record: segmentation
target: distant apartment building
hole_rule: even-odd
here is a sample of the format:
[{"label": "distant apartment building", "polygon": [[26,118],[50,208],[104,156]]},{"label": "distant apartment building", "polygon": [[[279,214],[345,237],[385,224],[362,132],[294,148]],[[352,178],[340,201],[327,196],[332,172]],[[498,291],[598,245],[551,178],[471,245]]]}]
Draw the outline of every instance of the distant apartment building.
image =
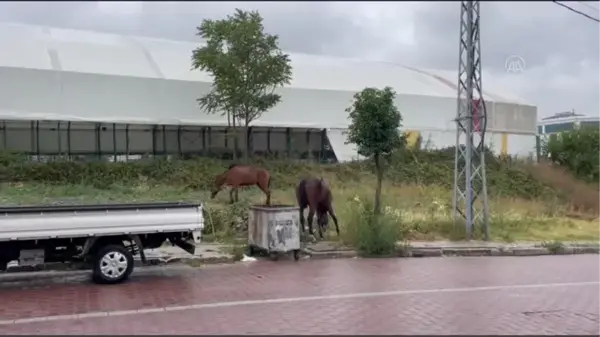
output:
[{"label": "distant apartment building", "polygon": [[586,116],[581,114],[577,114],[574,110],[570,111],[557,113],[552,116],[544,118],[538,123],[538,134],[542,135],[547,134],[547,135],[554,134],[564,131],[569,131],[578,128],[583,128],[587,127],[598,128],[600,127],[600,116]]}]

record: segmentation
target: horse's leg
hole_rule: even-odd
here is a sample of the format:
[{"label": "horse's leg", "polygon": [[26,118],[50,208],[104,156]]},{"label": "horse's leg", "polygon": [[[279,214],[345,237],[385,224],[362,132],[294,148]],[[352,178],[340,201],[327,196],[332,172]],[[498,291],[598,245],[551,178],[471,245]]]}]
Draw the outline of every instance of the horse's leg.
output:
[{"label": "horse's leg", "polygon": [[[339,237],[340,234],[340,229],[339,231],[338,221],[336,216],[334,210],[330,207],[328,211],[332,218],[334,222],[336,228],[336,232]],[[327,216],[326,214],[325,216]]]},{"label": "horse's leg", "polygon": [[325,214],[317,214],[317,218],[318,228],[320,239],[322,239],[324,238],[323,233],[323,229],[321,225],[320,224],[320,217],[325,216],[326,218],[327,214],[328,213],[323,213]]},{"label": "horse's leg", "polygon": [[302,232],[305,232],[305,220],[303,210],[304,212],[305,207],[300,207],[299,212],[300,217],[299,217],[301,225],[301,228]]},{"label": "horse's leg", "polygon": [[234,191],[238,190],[237,189],[237,188],[232,186],[230,190],[230,203],[233,204],[234,202]]},{"label": "horse's leg", "polygon": [[235,201],[238,202],[239,202],[239,190],[237,189],[235,189]]},{"label": "horse's leg", "polygon": [[312,225],[315,212],[313,207],[309,206],[308,221],[309,233],[312,235],[314,235],[313,227]]}]

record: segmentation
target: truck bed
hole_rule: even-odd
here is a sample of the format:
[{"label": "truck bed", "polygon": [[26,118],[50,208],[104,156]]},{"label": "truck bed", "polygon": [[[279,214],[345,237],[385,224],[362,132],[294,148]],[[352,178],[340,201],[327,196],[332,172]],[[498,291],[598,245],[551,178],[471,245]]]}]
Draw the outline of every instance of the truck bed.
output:
[{"label": "truck bed", "polygon": [[183,203],[160,203],[99,204],[91,205],[31,206],[0,207],[0,241],[29,240],[51,239],[130,234],[143,234],[177,232],[199,231],[203,229],[204,223],[201,204]]},{"label": "truck bed", "polygon": [[153,203],[125,203],[103,204],[66,205],[52,205],[18,206],[6,206],[0,207],[0,215],[22,214],[31,213],[49,213],[72,212],[89,212],[106,211],[129,210],[148,210],[182,208],[195,207],[199,207],[200,204],[185,203],[177,202],[155,202]]}]

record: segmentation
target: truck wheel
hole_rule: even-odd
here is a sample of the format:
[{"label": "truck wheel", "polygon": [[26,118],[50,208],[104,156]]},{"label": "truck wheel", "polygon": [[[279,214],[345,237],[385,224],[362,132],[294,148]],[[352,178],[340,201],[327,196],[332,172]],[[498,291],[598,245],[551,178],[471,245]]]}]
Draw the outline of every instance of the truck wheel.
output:
[{"label": "truck wheel", "polygon": [[100,248],[95,256],[92,276],[95,283],[102,284],[116,284],[125,281],[129,276],[133,270],[134,262],[131,252],[122,245],[112,244]]}]

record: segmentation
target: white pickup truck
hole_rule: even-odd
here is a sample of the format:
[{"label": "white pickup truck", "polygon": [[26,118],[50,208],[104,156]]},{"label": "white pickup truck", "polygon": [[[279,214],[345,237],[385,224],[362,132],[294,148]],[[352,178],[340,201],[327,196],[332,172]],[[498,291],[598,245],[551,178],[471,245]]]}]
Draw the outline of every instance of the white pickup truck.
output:
[{"label": "white pickup truck", "polygon": [[202,204],[176,203],[133,203],[63,206],[32,206],[0,207],[0,271],[5,271],[9,262],[18,260],[20,265],[60,262],[81,261],[91,264],[93,282],[105,284],[114,284],[126,280],[132,272],[134,265],[133,255],[139,254],[142,262],[147,263],[144,249],[159,248],[166,240],[193,255],[196,245],[200,240],[204,222]]}]

